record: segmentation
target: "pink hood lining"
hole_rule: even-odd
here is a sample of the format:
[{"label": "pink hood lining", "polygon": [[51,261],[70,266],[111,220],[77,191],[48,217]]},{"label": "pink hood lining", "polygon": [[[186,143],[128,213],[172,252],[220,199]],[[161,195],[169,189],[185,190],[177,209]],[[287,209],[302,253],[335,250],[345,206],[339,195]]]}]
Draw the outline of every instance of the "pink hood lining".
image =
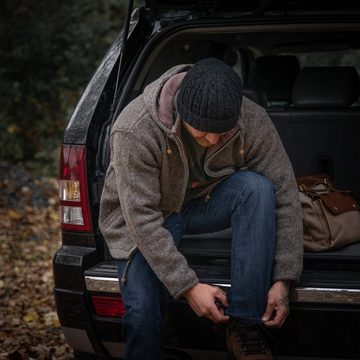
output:
[{"label": "pink hood lining", "polygon": [[182,72],[175,75],[168,79],[162,88],[160,95],[158,99],[158,105],[157,112],[160,120],[168,129],[173,129],[174,125],[173,113],[174,105],[174,98],[187,72]]}]

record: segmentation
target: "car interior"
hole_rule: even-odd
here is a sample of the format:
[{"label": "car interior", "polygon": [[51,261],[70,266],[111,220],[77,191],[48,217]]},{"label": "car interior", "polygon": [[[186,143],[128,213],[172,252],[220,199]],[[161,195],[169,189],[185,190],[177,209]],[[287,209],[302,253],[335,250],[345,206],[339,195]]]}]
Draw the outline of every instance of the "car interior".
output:
[{"label": "car interior", "polygon": [[341,33],[329,31],[315,32],[262,32],[238,34],[212,33],[213,32],[195,34],[186,30],[154,50],[138,79],[131,98],[138,95],[146,85],[174,65],[184,63],[193,63],[205,57],[217,57],[233,66],[243,80],[246,96],[266,108],[278,131],[293,165],[296,176],[300,176],[327,173],[339,188],[350,190],[356,198],[360,200],[360,172],[357,168],[357,161],[360,157],[360,149],[357,145],[360,112],[359,101],[359,90],[360,46],[359,33],[346,31]]},{"label": "car interior", "polygon": [[[317,29],[307,26],[295,30],[285,27],[257,28],[209,28],[185,30],[166,38],[163,42],[157,42],[138,75],[129,101],[142,92],[145,86],[173,66],[184,63],[193,63],[205,57],[216,57],[231,65],[243,80],[245,96],[266,108],[269,115],[277,129],[292,164],[297,177],[308,175],[328,174],[338,189],[349,190],[359,202],[360,198],[360,172],[359,168],[360,150],[358,143],[360,131],[360,104],[359,100],[360,88],[359,74],[360,70],[360,41],[359,30],[349,29],[343,26],[335,30],[319,25]],[[219,233],[185,236],[181,245],[182,251],[190,257],[196,253],[217,250],[218,254],[230,250],[231,229]],[[360,242],[332,252],[331,256],[335,255],[360,256]],[[327,254],[315,254],[318,258]],[[209,277],[208,268],[205,276]]]}]

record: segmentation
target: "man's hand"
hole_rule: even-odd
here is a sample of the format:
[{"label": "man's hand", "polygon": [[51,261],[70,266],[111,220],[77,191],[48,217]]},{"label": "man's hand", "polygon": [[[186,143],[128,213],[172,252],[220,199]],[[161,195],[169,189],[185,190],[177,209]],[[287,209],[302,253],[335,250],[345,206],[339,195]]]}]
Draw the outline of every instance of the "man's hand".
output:
[{"label": "man's hand", "polygon": [[277,281],[271,287],[268,292],[267,306],[264,314],[262,318],[264,325],[269,327],[280,328],[284,323],[289,313],[289,283],[285,281]]},{"label": "man's hand", "polygon": [[[225,322],[229,320],[229,316],[224,315],[224,308],[220,305],[221,303],[224,307],[228,307],[227,299],[225,294],[220,288],[201,283],[199,283],[187,291],[184,295],[188,302],[191,307],[196,314],[201,317],[205,317],[209,319],[215,323],[220,323]],[[217,302],[220,306],[215,303]]]}]

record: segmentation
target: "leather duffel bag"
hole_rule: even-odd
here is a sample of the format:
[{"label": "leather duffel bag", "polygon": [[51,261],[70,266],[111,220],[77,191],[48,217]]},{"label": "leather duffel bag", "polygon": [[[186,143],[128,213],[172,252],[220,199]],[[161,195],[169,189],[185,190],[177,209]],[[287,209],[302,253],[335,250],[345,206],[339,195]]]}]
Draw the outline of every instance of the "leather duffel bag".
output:
[{"label": "leather duffel bag", "polygon": [[359,204],[349,195],[350,191],[339,190],[335,188],[329,179],[326,175],[316,175],[297,178],[299,194],[304,214],[304,247],[306,251],[312,251],[317,252],[335,249],[355,242],[360,241],[360,219]]}]

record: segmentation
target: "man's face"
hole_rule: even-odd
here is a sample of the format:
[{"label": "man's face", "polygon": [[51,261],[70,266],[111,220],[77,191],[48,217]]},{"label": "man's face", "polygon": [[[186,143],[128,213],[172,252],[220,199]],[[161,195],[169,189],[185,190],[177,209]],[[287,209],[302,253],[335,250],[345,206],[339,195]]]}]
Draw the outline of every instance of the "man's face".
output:
[{"label": "man's face", "polygon": [[196,129],[188,124],[184,121],[182,122],[189,133],[197,142],[200,146],[205,147],[210,147],[218,143],[218,142],[226,132],[222,133],[214,133],[204,132]]}]

